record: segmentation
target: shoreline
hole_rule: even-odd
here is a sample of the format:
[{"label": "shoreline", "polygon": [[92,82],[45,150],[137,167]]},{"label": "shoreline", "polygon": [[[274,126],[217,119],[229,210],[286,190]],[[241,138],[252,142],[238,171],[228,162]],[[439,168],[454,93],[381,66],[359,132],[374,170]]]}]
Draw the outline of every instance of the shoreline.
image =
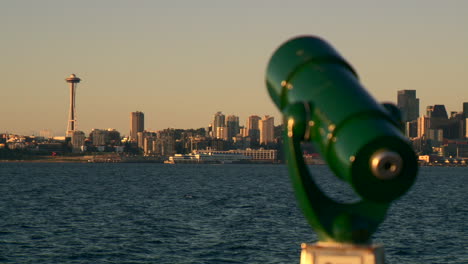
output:
[{"label": "shoreline", "polygon": [[[91,161],[86,157],[71,157],[63,158],[65,157],[55,158],[42,158],[34,159],[12,160],[0,160],[0,164],[3,163],[104,163],[108,164],[131,163],[153,163],[164,164],[163,162],[157,161],[142,160],[120,161]],[[468,167],[468,164],[419,164],[419,167]],[[280,162],[253,162],[249,163],[224,163],[228,165],[235,164],[233,165],[246,164],[272,164],[276,165],[285,164]],[[170,165],[177,165],[198,164],[196,163],[180,163],[176,164],[167,164]],[[308,165],[328,165],[326,164],[305,164]],[[215,165],[223,165],[222,162]]]},{"label": "shoreline", "polygon": [[[117,160],[106,160],[108,159],[97,160],[87,157],[69,157],[65,158],[61,157],[59,158],[42,158],[34,159],[12,160],[0,160],[0,163],[104,163],[108,164],[131,163],[152,163],[165,164],[163,160],[141,159]],[[225,163],[223,164],[282,164],[286,163],[274,162],[251,162],[249,163]],[[222,165],[223,163],[215,163],[218,165]],[[188,164],[199,164],[197,163],[185,163]],[[198,163],[201,164],[209,164],[207,163]],[[169,165],[177,165],[175,164],[166,164]],[[185,164],[183,163],[176,163],[179,164]]]},{"label": "shoreline", "polygon": [[26,160],[0,160],[0,163],[88,163],[88,161],[87,160],[75,159],[28,159]]}]

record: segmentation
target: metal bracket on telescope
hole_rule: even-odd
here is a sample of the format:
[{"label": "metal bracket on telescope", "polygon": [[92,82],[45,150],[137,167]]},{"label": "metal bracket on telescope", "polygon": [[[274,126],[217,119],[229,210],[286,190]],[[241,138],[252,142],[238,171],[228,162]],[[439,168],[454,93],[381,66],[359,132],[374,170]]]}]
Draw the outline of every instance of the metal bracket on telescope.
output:
[{"label": "metal bracket on telescope", "polygon": [[[353,204],[344,204],[336,202],[323,194],[312,178],[302,156],[301,143],[307,135],[308,123],[304,117],[310,115],[305,113],[310,107],[305,108],[303,104],[296,104],[286,108],[284,124],[287,124],[285,140],[285,150],[291,179],[301,208],[309,223],[317,232],[320,241],[332,241],[340,243],[321,242],[314,244],[302,243],[301,264],[314,263],[348,263],[377,264],[384,263],[383,247],[374,245],[370,246],[366,245],[371,235],[385,218],[389,203],[376,203],[364,200]],[[352,244],[360,244],[358,246]]]},{"label": "metal bracket on telescope", "polygon": [[[306,218],[318,235],[319,242],[315,244],[302,244],[301,264],[316,263],[383,263],[383,247],[371,245],[371,236],[384,219],[391,202],[405,193],[414,182],[417,171],[417,162],[413,151],[408,141],[403,134],[399,111],[395,106],[387,104],[378,104],[359,83],[355,71],[328,43],[316,37],[300,37],[284,43],[273,55],[268,65],[266,82],[270,96],[283,114],[286,128],[284,137],[285,153],[292,183],[299,204]],[[352,204],[339,203],[326,196],[315,183],[303,159],[301,145],[302,141],[313,141],[335,175],[349,183],[362,200]]]},{"label": "metal bracket on telescope", "polygon": [[371,235],[385,218],[389,203],[377,203],[365,200],[352,204],[344,204],[336,202],[325,195],[315,183],[303,159],[301,145],[307,129],[311,127],[307,124],[312,120],[308,120],[304,117],[308,116],[306,109],[302,103],[298,103],[290,106],[285,109],[284,116],[285,117],[284,124],[287,126],[285,130],[285,151],[291,179],[297,198],[304,213],[311,226],[315,229],[321,241],[333,241],[347,243],[365,243],[369,241]]}]

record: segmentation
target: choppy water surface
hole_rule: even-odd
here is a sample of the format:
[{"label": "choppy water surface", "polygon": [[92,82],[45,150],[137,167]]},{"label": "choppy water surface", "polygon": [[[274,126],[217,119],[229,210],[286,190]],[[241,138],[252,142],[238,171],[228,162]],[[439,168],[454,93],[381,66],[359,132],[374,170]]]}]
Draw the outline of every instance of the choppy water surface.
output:
[{"label": "choppy water surface", "polygon": [[[0,163],[0,263],[299,263],[300,243],[316,241],[316,237],[297,208],[285,165],[174,165],[152,164],[58,164]],[[468,208],[468,168],[422,168],[417,182],[409,193],[393,204],[386,221],[381,226],[373,241],[385,244],[387,263],[468,263]],[[318,179],[326,191],[339,193],[346,200],[350,195],[342,183],[334,179],[323,166],[315,166],[311,169],[320,175]]]}]

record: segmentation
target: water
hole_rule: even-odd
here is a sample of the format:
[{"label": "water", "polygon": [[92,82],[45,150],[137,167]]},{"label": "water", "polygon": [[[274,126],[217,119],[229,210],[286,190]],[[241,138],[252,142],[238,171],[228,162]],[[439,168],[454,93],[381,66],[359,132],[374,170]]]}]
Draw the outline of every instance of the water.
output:
[{"label": "water", "polygon": [[[301,242],[314,242],[316,237],[297,208],[285,165],[175,165],[153,164],[78,164],[0,163],[0,263],[299,263],[300,246]],[[468,208],[468,168],[422,168],[418,180],[409,193],[394,203],[387,218],[374,237],[374,242],[385,244],[387,263],[468,263]],[[337,199],[352,198],[343,184],[331,177],[325,166],[315,166],[311,168],[321,176],[317,178],[327,192],[342,193]]]}]

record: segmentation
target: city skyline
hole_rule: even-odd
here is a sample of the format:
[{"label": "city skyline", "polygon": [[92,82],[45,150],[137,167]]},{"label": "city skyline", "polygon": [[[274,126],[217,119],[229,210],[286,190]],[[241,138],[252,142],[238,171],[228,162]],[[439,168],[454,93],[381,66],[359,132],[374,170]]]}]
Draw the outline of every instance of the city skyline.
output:
[{"label": "city skyline", "polygon": [[234,114],[242,118],[241,123],[251,114],[270,115],[280,122],[281,117],[267,94],[264,81],[266,63],[275,49],[289,38],[303,34],[319,35],[331,43],[355,68],[363,85],[379,101],[397,102],[395,95],[398,90],[417,90],[422,114],[428,105],[445,104],[448,112],[462,110],[462,103],[468,101],[466,90],[468,83],[468,34],[464,28],[468,21],[464,11],[468,9],[468,3],[460,1],[449,2],[427,1],[376,3],[369,1],[354,1],[350,3],[312,3],[308,1],[291,1],[287,3],[276,1],[246,1],[224,2],[203,0],[195,2],[142,1],[135,3],[120,1],[82,1],[79,6],[61,1],[42,1],[5,2],[0,11],[0,27],[3,33],[1,49],[4,53],[0,67],[2,73],[0,115],[0,131],[28,135],[48,128],[56,135],[64,135],[67,128],[69,89],[63,78],[73,73],[83,79],[76,96],[76,107],[78,130],[89,131],[94,128],[114,128],[124,134],[128,133],[128,113],[138,110],[147,114],[145,122],[148,130],[207,127],[214,112],[221,110],[228,115]]},{"label": "city skyline", "polygon": [[[206,126],[190,127],[169,127],[158,129],[145,129],[144,120],[145,113],[138,111],[134,111],[130,113],[130,124],[126,129],[120,130],[114,128],[94,127],[87,131],[79,129],[75,130],[78,132],[85,132],[90,133],[95,130],[107,130],[118,131],[122,133],[122,136],[127,137],[131,140],[136,140],[136,132],[154,132],[169,129],[206,129],[213,129],[216,122],[224,125],[217,126],[225,129],[229,129],[229,117],[233,117],[237,119],[238,128],[246,129],[245,135],[252,136],[250,130],[261,130],[260,126],[263,120],[271,120],[272,127],[282,125],[282,119],[277,123],[274,122],[274,117],[265,113],[262,119],[259,115],[253,114],[248,116],[241,122],[239,116],[232,114],[227,115],[228,119],[222,111],[215,112],[210,121],[208,121]],[[463,102],[459,110],[455,111],[449,111],[445,108],[445,104],[432,104],[425,107],[424,111],[416,116],[416,119],[420,117],[428,117],[429,111],[433,111],[434,106],[438,114],[442,112],[438,107],[442,107],[446,118],[449,118],[448,113],[453,113],[462,114],[468,112],[468,102]],[[43,129],[30,134],[25,134],[17,133],[14,131],[0,131],[0,135],[6,133],[27,136],[57,137],[61,137],[64,135],[58,135],[49,129]],[[403,90],[398,92],[397,97],[401,95],[400,92],[412,92],[412,96],[415,96],[415,90]],[[411,121],[411,120],[404,121],[405,116],[404,112],[405,110],[399,106],[404,123]],[[217,133],[212,133],[213,138],[221,137]],[[221,120],[217,122],[217,116],[222,116]],[[132,131],[136,131],[133,137]],[[256,135],[256,137],[261,137],[261,135]],[[227,130],[226,135],[230,134]],[[273,134],[270,130],[269,134]]]}]

